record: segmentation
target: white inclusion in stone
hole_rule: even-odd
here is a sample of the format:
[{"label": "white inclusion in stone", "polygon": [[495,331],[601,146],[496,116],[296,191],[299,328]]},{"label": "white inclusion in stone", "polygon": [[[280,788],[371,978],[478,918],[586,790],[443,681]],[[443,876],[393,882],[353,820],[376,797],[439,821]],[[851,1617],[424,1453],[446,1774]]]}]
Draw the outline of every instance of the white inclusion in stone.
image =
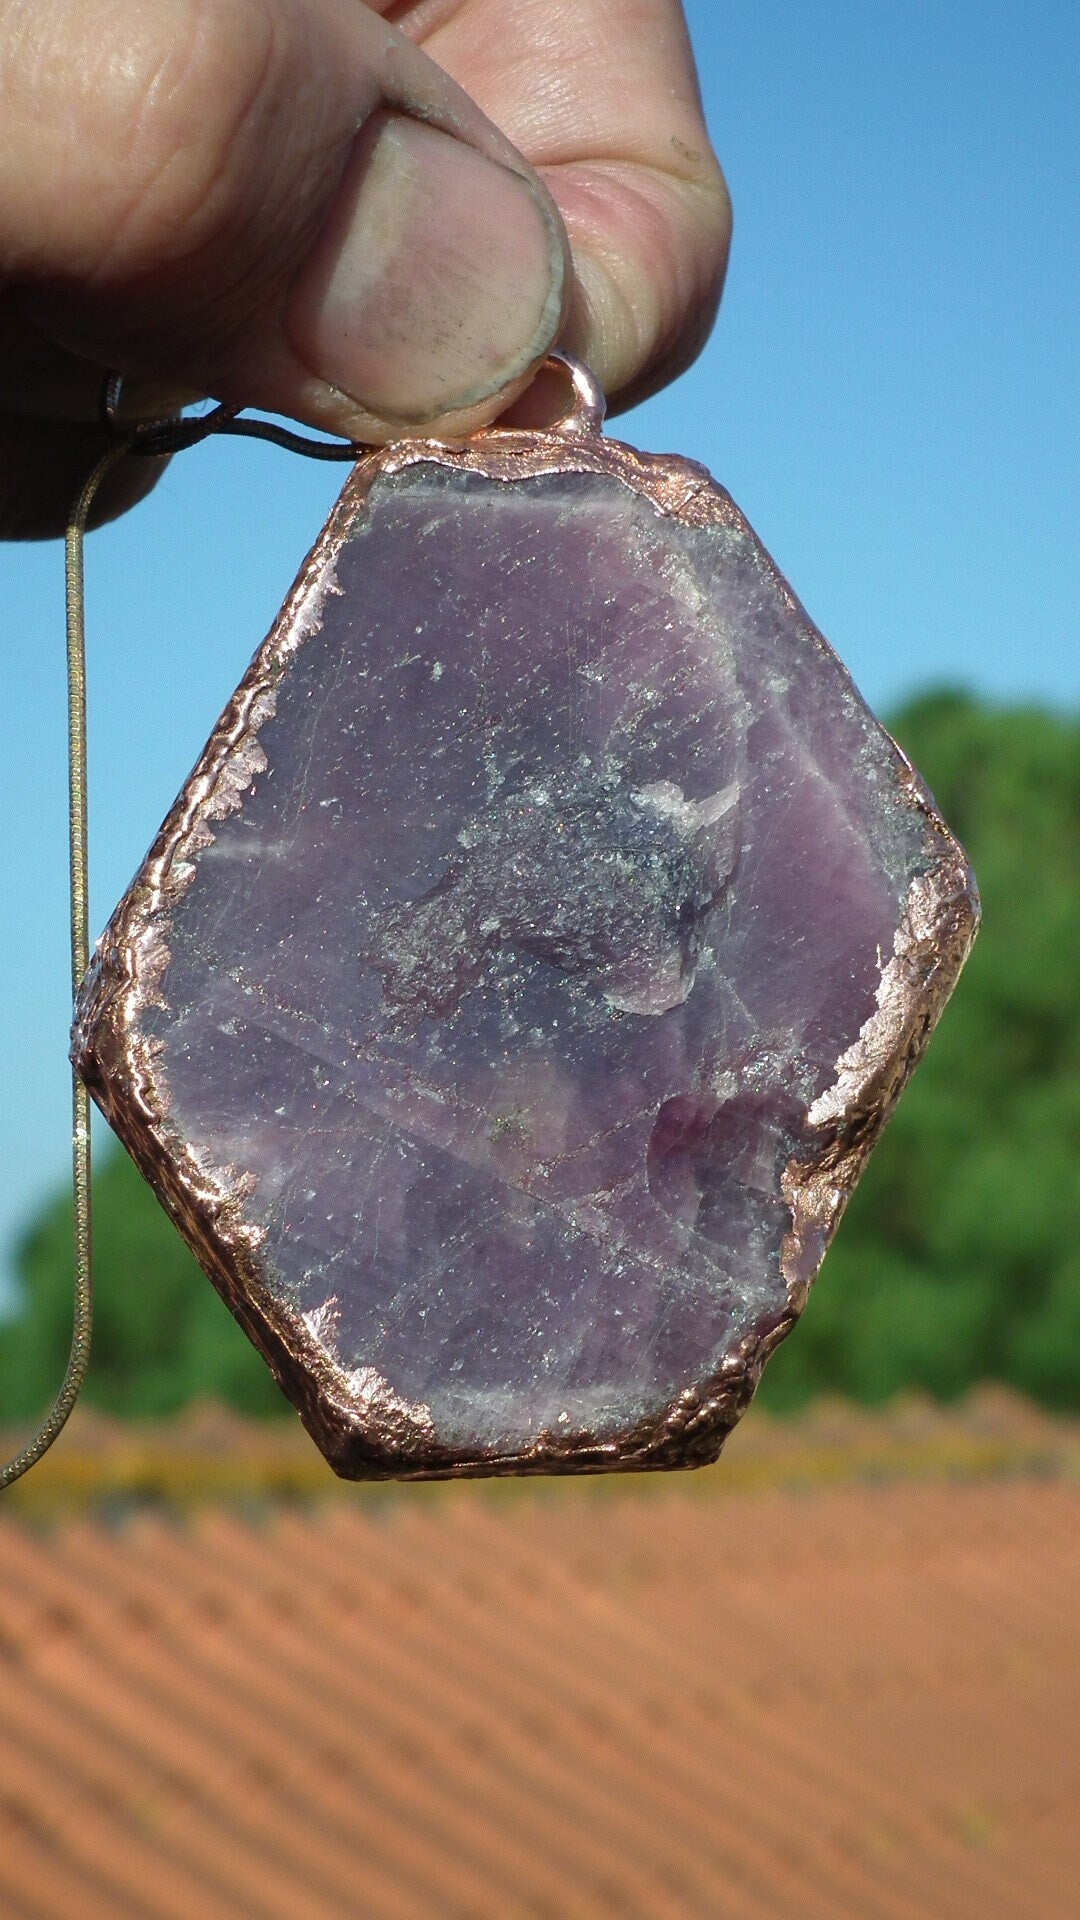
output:
[{"label": "white inclusion in stone", "polygon": [[338,1298],[334,1294],[317,1307],[302,1314],[302,1323],[311,1337],[332,1355],[336,1357],[337,1343],[337,1332],[340,1313]]},{"label": "white inclusion in stone", "polygon": [[740,793],[739,783],[735,781],[699,802],[687,801],[680,785],[668,780],[659,780],[637,790],[632,797],[635,805],[672,821],[679,831],[689,836],[716,825],[737,807]]}]

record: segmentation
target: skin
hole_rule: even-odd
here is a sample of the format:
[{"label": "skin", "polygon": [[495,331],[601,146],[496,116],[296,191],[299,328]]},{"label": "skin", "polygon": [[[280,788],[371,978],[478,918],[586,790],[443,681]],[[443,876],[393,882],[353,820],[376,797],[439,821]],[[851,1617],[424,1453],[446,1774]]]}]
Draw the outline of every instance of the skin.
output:
[{"label": "skin", "polygon": [[[104,442],[96,419],[104,369],[123,369],[129,417],[151,417],[198,394],[263,407],[320,428],[380,444],[410,431],[465,434],[516,407],[518,418],[536,417],[546,403],[533,374],[551,345],[561,342],[593,366],[617,408],[654,391],[691,362],[711,328],[723,284],[731,227],[728,195],[706,132],[679,0],[232,0],[4,0],[0,21],[0,533],[12,539],[59,533],[74,492]],[[154,483],[156,462],[125,462],[104,493],[99,518],[114,516]]]}]

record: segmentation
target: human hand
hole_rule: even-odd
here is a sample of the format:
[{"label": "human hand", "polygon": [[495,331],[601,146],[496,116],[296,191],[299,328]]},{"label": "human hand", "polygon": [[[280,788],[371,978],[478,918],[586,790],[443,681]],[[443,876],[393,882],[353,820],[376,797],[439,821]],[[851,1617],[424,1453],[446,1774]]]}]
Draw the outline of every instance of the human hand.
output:
[{"label": "human hand", "polygon": [[[720,297],[730,232],[729,199],[705,129],[679,0],[241,0],[5,0],[0,20],[0,534],[28,538],[60,532],[71,499],[104,443],[97,413],[104,369],[122,370],[131,416],[149,416],[199,395],[287,414],[318,428],[379,444],[412,431],[462,435],[498,417],[524,390],[556,340],[590,363],[616,405],[636,401],[683,369],[706,338]],[[106,482],[97,518],[109,518],[149,489],[160,463],[128,461]]]}]

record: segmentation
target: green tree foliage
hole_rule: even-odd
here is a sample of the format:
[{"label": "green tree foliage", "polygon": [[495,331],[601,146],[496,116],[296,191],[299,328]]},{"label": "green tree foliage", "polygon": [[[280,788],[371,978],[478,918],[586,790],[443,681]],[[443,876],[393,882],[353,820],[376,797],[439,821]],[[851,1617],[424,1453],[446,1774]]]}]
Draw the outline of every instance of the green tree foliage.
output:
[{"label": "green tree foliage", "polygon": [[[945,1398],[986,1377],[1003,1380],[1053,1406],[1080,1408],[1080,726],[1038,711],[993,712],[960,695],[936,694],[907,708],[894,727],[971,854],[981,885],[986,923],[959,990],[856,1195],[798,1330],[769,1365],[762,1398],[779,1410],[826,1390],[873,1402],[911,1386]],[[286,1410],[274,1384],[123,1153],[103,1158],[97,1192],[98,1328],[86,1398],[125,1416],[166,1414],[197,1397],[214,1396],[256,1415]],[[0,1424],[31,1418],[46,1404],[62,1373],[70,1329],[71,1203],[58,1197],[31,1226],[19,1255],[27,1310],[0,1332]]]},{"label": "green tree foliage", "polygon": [[[194,1399],[213,1397],[255,1416],[287,1411],[287,1405],[264,1364],[240,1330],[126,1154],[115,1149],[104,1156],[93,1185],[96,1288],[94,1350],[84,1393],[88,1403],[127,1417],[154,1417],[173,1413]],[[27,1310],[0,1330],[0,1426],[33,1419],[42,1412],[59,1385],[70,1340],[72,1304],[72,1210],[70,1196],[59,1195],[29,1228],[18,1254]]]}]

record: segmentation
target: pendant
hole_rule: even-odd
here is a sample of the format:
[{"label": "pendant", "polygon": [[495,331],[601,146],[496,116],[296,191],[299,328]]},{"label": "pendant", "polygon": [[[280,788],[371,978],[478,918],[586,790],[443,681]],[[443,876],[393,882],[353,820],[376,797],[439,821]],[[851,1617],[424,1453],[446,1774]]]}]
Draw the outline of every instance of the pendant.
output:
[{"label": "pendant", "polygon": [[78,1000],[72,1057],[80,1074],[337,1472],[358,1478],[678,1467],[710,1462],[751,1398],[764,1361],[797,1318],[852,1187],[954,984],[978,924],[973,875],[917,774],[871,713],[727,494],[698,466],[602,439],[603,399],[587,370],[565,361],[574,399],[567,417],[547,431],[487,430],[460,444],[407,440],[360,459],[290,595],[102,939]]}]

